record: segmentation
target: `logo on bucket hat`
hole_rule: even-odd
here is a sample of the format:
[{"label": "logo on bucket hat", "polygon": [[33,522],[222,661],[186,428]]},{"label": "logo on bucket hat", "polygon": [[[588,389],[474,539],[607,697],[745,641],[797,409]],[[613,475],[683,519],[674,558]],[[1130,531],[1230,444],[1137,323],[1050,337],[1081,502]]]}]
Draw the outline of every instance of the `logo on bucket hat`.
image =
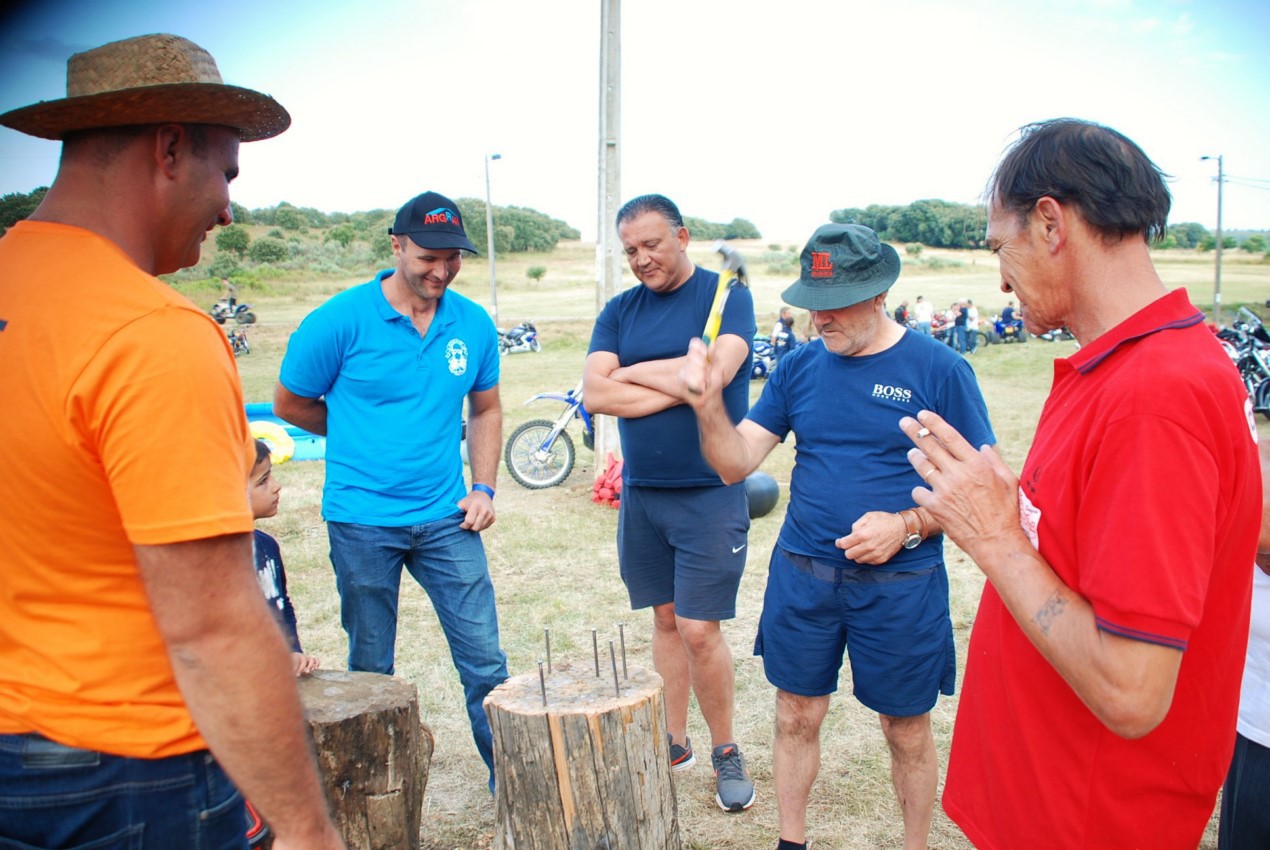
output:
[{"label": "logo on bucket hat", "polygon": [[900,261],[897,252],[889,245],[881,241],[871,228],[854,224],[826,224],[817,229],[801,253],[801,277],[782,293],[783,300],[792,306],[810,310],[835,310],[865,301],[888,290],[900,274]]},{"label": "logo on bucket hat", "polygon": [[448,198],[430,190],[414,198],[401,208],[389,233],[393,235],[407,237],[419,247],[434,249],[458,248],[473,253],[478,253],[472,242],[468,239],[456,204]]}]

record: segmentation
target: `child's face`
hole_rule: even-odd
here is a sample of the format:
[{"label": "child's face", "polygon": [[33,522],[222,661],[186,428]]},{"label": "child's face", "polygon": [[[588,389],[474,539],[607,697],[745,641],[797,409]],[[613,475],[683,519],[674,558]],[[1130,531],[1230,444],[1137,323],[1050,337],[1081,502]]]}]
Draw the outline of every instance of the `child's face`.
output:
[{"label": "child's face", "polygon": [[252,471],[249,486],[249,500],[254,519],[265,518],[275,516],[278,510],[281,485],[273,475],[271,458],[266,457],[263,461],[256,464]]}]

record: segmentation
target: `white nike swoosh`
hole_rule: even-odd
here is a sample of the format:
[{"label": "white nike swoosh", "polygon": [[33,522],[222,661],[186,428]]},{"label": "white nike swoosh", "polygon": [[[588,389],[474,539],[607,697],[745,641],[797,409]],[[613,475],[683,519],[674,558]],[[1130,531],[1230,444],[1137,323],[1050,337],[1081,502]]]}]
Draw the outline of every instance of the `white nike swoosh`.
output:
[{"label": "white nike swoosh", "polygon": [[741,550],[745,548],[746,544],[742,544],[741,546],[735,547],[731,550],[733,554],[740,552]]}]

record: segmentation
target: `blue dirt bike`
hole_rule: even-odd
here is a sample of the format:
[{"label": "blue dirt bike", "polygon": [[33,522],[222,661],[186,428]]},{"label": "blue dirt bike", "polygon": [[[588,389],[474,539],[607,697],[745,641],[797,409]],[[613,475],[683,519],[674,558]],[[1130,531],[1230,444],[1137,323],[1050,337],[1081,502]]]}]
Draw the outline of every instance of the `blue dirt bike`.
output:
[{"label": "blue dirt bike", "polygon": [[525,422],[513,431],[506,444],[504,457],[509,473],[520,485],[530,489],[543,489],[558,485],[568,477],[575,463],[575,450],[573,442],[566,429],[572,419],[579,418],[583,425],[583,442],[586,448],[594,450],[594,432],[592,418],[583,405],[583,386],[581,380],[576,387],[566,393],[539,393],[526,400],[525,405],[543,399],[563,402],[567,407],[554,422],[546,419],[536,419]]}]

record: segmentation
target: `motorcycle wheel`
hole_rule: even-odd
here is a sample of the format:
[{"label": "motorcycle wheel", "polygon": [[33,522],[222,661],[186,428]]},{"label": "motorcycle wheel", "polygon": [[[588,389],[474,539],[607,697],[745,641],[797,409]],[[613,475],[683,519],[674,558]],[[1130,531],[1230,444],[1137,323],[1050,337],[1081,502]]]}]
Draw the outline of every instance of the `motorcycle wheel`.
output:
[{"label": "motorcycle wheel", "polygon": [[509,354],[510,349],[510,344],[504,339],[500,338],[499,342],[498,349],[500,356]]},{"label": "motorcycle wheel", "polygon": [[226,320],[225,316],[222,314],[211,314],[213,319],[217,322],[218,325],[224,325]]},{"label": "motorcycle wheel", "polygon": [[569,475],[575,462],[575,450],[569,434],[565,431],[561,432],[545,455],[539,456],[538,450],[554,426],[554,422],[544,419],[526,421],[513,431],[505,447],[504,457],[509,473],[519,484],[529,489],[544,489],[561,484]]},{"label": "motorcycle wheel", "polygon": [[536,353],[541,351],[541,345],[537,338],[530,341],[530,347],[531,351]]},{"label": "motorcycle wheel", "polygon": [[249,311],[238,315],[235,318],[238,324],[254,324],[257,318],[255,314]]},{"label": "motorcycle wheel", "polygon": [[976,349],[984,347],[997,341],[994,337],[980,330],[973,331],[973,332],[977,338],[976,343]]}]

